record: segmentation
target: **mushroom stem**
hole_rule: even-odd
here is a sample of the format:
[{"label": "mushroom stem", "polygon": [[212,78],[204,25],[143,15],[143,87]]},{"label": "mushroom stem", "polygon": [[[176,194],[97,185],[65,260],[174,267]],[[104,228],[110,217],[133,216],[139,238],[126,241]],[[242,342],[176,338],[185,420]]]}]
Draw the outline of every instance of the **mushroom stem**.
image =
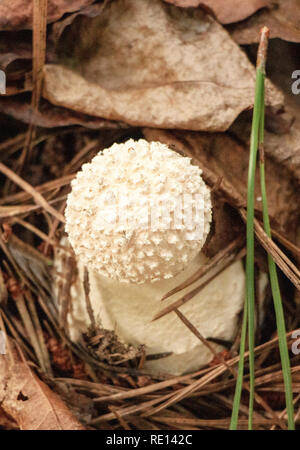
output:
[{"label": "mushroom stem", "polygon": [[[137,347],[141,345],[145,346],[146,355],[166,353],[173,352],[170,356],[145,361],[144,368],[152,373],[165,373],[173,375],[178,375],[196,370],[212,361],[213,355],[209,347],[195,337],[174,312],[169,314],[154,322],[152,320],[162,307],[172,303],[187,292],[189,288],[184,289],[162,303],[161,298],[176,285],[180,284],[208,261],[206,257],[200,253],[181,273],[171,279],[138,285],[119,282],[100,275],[94,270],[89,270],[89,297],[95,322],[101,328],[114,331],[121,342]],[[243,266],[241,261],[236,261],[219,274],[192,299],[180,308],[185,317],[196,327],[205,338],[215,338],[227,341],[233,340],[236,334],[238,314],[243,306],[245,285],[245,275]],[[72,309],[68,319],[72,341],[80,341],[82,333],[87,333],[92,324],[90,315],[87,310],[84,287],[84,267],[79,263],[78,279],[71,289]],[[216,352],[224,350],[222,346],[210,343]]]}]

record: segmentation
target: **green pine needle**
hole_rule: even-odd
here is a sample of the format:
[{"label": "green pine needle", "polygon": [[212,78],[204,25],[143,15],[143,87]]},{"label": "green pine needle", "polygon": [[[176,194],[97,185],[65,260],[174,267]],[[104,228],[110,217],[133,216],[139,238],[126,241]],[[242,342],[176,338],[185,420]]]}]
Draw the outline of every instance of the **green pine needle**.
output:
[{"label": "green pine needle", "polygon": [[244,366],[244,359],[245,347],[247,327],[247,313],[248,309],[247,305],[247,301],[245,300],[243,319],[241,335],[240,342],[240,357],[238,367],[238,371],[234,399],[233,407],[230,425],[230,430],[237,430],[238,421],[239,409],[241,397],[243,380]]},{"label": "green pine needle", "polygon": [[[278,335],[279,346],[283,375],[285,390],[285,396],[288,420],[288,428],[291,430],[295,430],[292,383],[290,366],[290,362],[287,343],[285,322],[281,296],[276,267],[275,263],[271,255],[268,254],[268,266],[275,312]],[[269,238],[271,238],[271,230],[268,212],[268,205],[266,192],[264,154],[263,150],[264,136],[264,113],[261,116],[261,121],[259,145],[260,153],[260,180],[262,200],[263,210],[263,221],[265,231]],[[264,102],[261,107],[264,111]]]},{"label": "green pine needle", "polygon": [[256,71],[256,89],[251,133],[249,162],[248,173],[247,209],[247,228],[246,232],[247,242],[246,269],[246,293],[248,312],[248,334],[249,356],[250,389],[249,404],[249,415],[248,428],[252,430],[252,421],[254,401],[255,365],[254,357],[255,337],[255,293],[254,254],[254,218],[255,196],[255,179],[258,143],[260,120],[262,109],[262,104],[261,100],[263,92],[264,74],[259,66]]},{"label": "green pine needle", "polygon": [[[248,178],[247,209],[247,245],[246,268],[246,296],[240,346],[240,357],[230,426],[231,430],[237,430],[239,409],[243,382],[244,362],[244,357],[247,329],[248,324],[249,366],[250,385],[248,429],[252,429],[252,423],[255,389],[255,360],[254,356],[255,338],[255,289],[254,266],[254,218],[255,196],[255,177],[258,145],[260,149],[260,179],[262,196],[263,216],[264,227],[267,234],[271,239],[271,230],[269,221],[266,191],[263,151],[264,133],[264,88],[266,55],[269,31],[265,26],[262,30],[257,60],[255,97],[251,133]],[[292,385],[284,316],[275,263],[269,254],[268,260],[270,279],[274,304],[279,342],[279,347],[283,373],[289,429],[295,429]]]}]

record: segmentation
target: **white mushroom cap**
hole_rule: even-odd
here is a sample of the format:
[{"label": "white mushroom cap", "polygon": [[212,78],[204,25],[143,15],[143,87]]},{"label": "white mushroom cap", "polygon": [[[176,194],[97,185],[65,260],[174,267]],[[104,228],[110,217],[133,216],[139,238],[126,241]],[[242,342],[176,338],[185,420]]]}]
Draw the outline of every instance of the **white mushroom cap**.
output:
[{"label": "white mushroom cap", "polygon": [[84,164],[72,183],[72,190],[68,197],[66,212],[66,230],[69,236],[69,240],[80,262],[101,275],[121,281],[139,284],[171,278],[182,271],[195,257],[203,246],[210,229],[211,213],[210,193],[201,177],[201,169],[191,164],[191,159],[180,155],[159,142],[135,141],[131,139],[122,144],[116,144],[100,153],[88,164]]}]

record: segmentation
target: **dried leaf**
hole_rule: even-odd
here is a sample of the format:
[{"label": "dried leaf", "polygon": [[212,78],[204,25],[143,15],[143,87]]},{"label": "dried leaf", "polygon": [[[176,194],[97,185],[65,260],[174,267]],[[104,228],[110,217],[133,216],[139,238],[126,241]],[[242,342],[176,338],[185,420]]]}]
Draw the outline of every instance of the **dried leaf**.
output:
[{"label": "dried leaf", "polygon": [[[7,30],[28,29],[32,29],[33,2],[26,0],[2,0],[0,4],[0,30]],[[66,13],[75,11],[92,3],[95,0],[74,0],[71,2],[68,0],[48,0],[48,14],[47,21],[50,23],[57,20]]]},{"label": "dried leaf", "polygon": [[209,257],[211,257],[217,254],[219,250],[224,248],[228,242],[232,242],[235,238],[244,232],[241,224],[234,210],[215,193],[213,193],[212,196],[213,218],[212,228],[204,247],[203,248],[204,253]]},{"label": "dried leaf", "polygon": [[[201,10],[179,9],[156,0],[146,0],[139,2],[132,0],[116,0],[105,8],[101,15],[95,18],[79,17],[64,34],[58,47],[61,64],[45,65],[44,96],[53,103],[95,116],[124,121],[130,125],[215,131],[226,130],[238,115],[253,104],[254,69],[243,52],[233,42],[221,26]],[[282,104],[282,95],[268,82],[268,103],[275,105]]]},{"label": "dried leaf", "polygon": [[0,425],[1,429],[9,430],[18,429],[18,427],[16,423],[13,419],[6,415],[4,411],[0,408]]},{"label": "dried leaf", "polygon": [[[298,183],[300,182],[300,107],[293,103],[293,104],[289,101],[285,111],[295,118],[288,132],[283,134],[273,133],[269,131],[265,131],[265,143],[264,145],[266,154],[280,165],[288,169]],[[247,145],[249,145],[249,141],[251,122],[251,118],[247,116],[241,117],[234,124],[231,129],[233,133]]]},{"label": "dried leaf", "polygon": [[6,285],[2,270],[1,271],[1,267],[0,270],[0,303],[4,304],[6,303],[8,298],[8,294]]},{"label": "dried leaf", "polygon": [[0,67],[2,70],[6,69],[9,64],[18,59],[26,60],[30,60],[32,57],[32,47],[31,42],[26,39],[21,34],[17,33],[10,32],[10,37],[5,33],[1,33],[0,52]]},{"label": "dried leaf", "polygon": [[103,3],[91,5],[76,12],[67,16],[66,18],[54,23],[52,28],[51,33],[50,39],[52,43],[57,44],[65,28],[72,24],[75,19],[80,15],[91,17],[96,17],[101,14],[103,10],[106,6],[108,0],[105,0]]},{"label": "dried leaf", "polygon": [[21,430],[83,430],[84,428],[77,420],[57,394],[56,394],[32,372],[26,362],[22,362],[14,353],[15,362],[11,362],[8,356],[1,355],[0,374],[0,405],[3,410],[16,421]]},{"label": "dried leaf", "polygon": [[248,44],[260,41],[259,40],[259,32],[262,26],[267,26],[270,30],[270,38],[279,38],[293,42],[300,42],[300,15],[299,0],[278,0],[271,5],[270,9],[262,10],[242,23],[233,25],[228,28],[234,40],[240,44]]},{"label": "dried leaf", "polygon": [[38,111],[32,109],[25,96],[14,96],[10,97],[4,96],[0,96],[0,112],[10,115],[16,119],[28,123],[32,122],[37,126],[47,128],[80,125],[92,129],[110,129],[127,128],[128,126],[124,123],[112,121],[86,115],[79,112],[73,111],[60,107],[52,105],[46,101],[42,101]]},{"label": "dried leaf", "polygon": [[177,6],[182,7],[192,7],[203,6],[207,7],[212,10],[215,15],[220,22],[224,24],[227,24],[243,20],[253,14],[258,10],[269,5],[270,1],[268,0],[165,0],[166,2],[171,3]]}]

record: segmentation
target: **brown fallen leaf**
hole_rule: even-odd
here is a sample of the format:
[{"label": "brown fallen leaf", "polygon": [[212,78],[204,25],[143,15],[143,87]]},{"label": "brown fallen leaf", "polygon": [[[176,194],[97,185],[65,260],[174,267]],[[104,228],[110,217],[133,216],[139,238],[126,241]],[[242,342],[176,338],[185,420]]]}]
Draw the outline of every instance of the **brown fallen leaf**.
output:
[{"label": "brown fallen leaf", "polygon": [[0,112],[7,114],[19,120],[29,124],[32,119],[36,126],[47,128],[80,125],[92,129],[109,129],[128,128],[126,124],[119,122],[107,120],[101,118],[89,116],[78,112],[69,110],[62,107],[55,106],[44,100],[41,103],[38,111],[32,110],[28,97],[19,95],[20,96],[0,96]]},{"label": "brown fallen leaf", "polygon": [[54,23],[51,31],[49,40],[55,47],[66,27],[72,24],[75,19],[80,15],[90,17],[96,17],[102,13],[107,4],[108,0],[104,0],[103,3],[97,3],[86,7],[74,13],[69,15],[65,18]]},{"label": "brown fallen leaf", "polygon": [[269,5],[271,1],[267,0],[165,0],[166,2],[174,4],[175,6],[184,7],[192,7],[205,6],[212,10],[218,20],[223,24],[227,24],[240,21],[248,17],[254,13],[258,10]]},{"label": "brown fallen leaf", "polygon": [[0,48],[0,69],[5,70],[8,65],[18,59],[26,60],[30,60],[32,57],[32,45],[30,40],[24,38],[24,36],[17,32],[15,33],[11,31],[9,36],[8,33],[3,32],[1,33]]},{"label": "brown fallen leaf", "polygon": [[[143,126],[199,130],[222,131],[227,129],[240,112],[252,106],[253,100],[255,71],[246,56],[230,38],[221,26],[201,10],[180,9],[157,0],[146,0],[139,2],[132,0],[114,0],[96,17],[79,17],[65,31],[57,48],[60,64],[45,65],[44,95],[50,102],[87,114],[113,120],[123,121],[134,126]],[[284,97],[267,81],[268,104],[277,105],[282,103]]]},{"label": "brown fallen leaf", "polygon": [[14,352],[14,362],[11,362],[9,357],[5,355],[0,355],[0,405],[4,412],[15,420],[21,430],[81,430],[85,429],[76,419],[62,400],[43,382],[37,377],[25,362]]},{"label": "brown fallen leaf", "polygon": [[[0,4],[0,30],[9,30],[28,29],[32,28],[33,1],[24,0],[2,0]],[[47,21],[49,23],[59,19],[61,17],[66,13],[75,11],[94,2],[96,0],[72,0],[72,3],[68,0],[48,0],[48,16]]]},{"label": "brown fallen leaf", "polygon": [[[300,183],[300,107],[287,99],[286,112],[295,118],[290,127],[288,132],[279,134],[265,130],[265,143],[264,145],[266,154],[277,163],[280,164],[292,174],[296,182]],[[246,114],[245,116],[241,117],[235,122],[231,128],[231,131],[242,141],[248,146],[249,145],[249,141],[251,122],[251,118]],[[300,188],[295,185],[296,190]]]},{"label": "brown fallen leaf", "polygon": [[[298,104],[300,107],[300,95],[295,95],[293,92],[293,84],[296,79],[292,77],[293,73],[300,68],[300,57],[299,46],[297,43],[293,43],[276,38],[277,39],[271,39],[268,48],[268,55],[267,72],[273,83],[283,91],[285,95],[285,104]],[[247,52],[253,60],[253,54],[257,44],[253,44],[247,47]]]},{"label": "brown fallen leaf", "polygon": [[254,15],[242,23],[231,25],[228,29],[234,40],[240,44],[248,44],[260,41],[259,40],[259,32],[262,26],[267,26],[270,30],[270,38],[278,38],[293,42],[300,42],[300,9],[299,0],[277,0],[271,4],[270,9],[260,10]]},{"label": "brown fallen leaf", "polygon": [[[286,166],[294,175],[296,180],[300,183],[300,117],[298,113],[298,116],[291,128],[289,133],[283,135],[279,135],[272,133],[266,132],[265,141],[265,150],[268,155],[278,162]],[[299,186],[295,186],[295,189],[299,189]]]},{"label": "brown fallen leaf", "polygon": [[4,411],[0,407],[0,425],[1,429],[7,430],[18,429],[18,427],[15,421],[10,417],[6,415]]},{"label": "brown fallen leaf", "polygon": [[215,192],[212,193],[213,220],[210,233],[203,248],[203,252],[210,258],[217,254],[221,250],[229,243],[244,233],[243,229],[243,225],[234,209],[230,206]]}]

